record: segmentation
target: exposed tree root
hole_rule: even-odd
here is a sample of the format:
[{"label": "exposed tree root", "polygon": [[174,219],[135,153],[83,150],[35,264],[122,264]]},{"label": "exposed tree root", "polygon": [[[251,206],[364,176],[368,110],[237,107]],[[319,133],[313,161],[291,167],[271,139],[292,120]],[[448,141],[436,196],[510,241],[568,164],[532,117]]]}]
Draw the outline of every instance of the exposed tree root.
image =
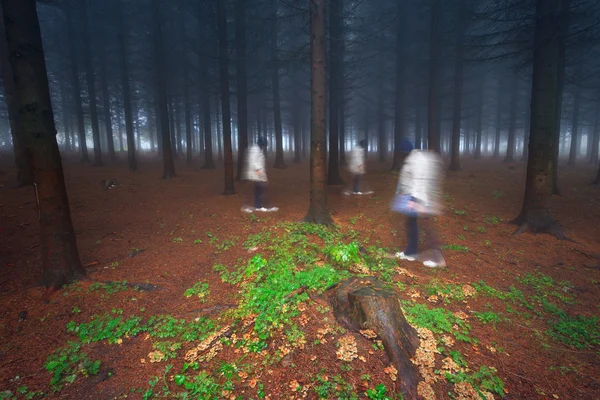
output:
[{"label": "exposed tree root", "polygon": [[528,232],[533,234],[542,233],[550,234],[560,240],[574,241],[565,236],[562,229],[559,224],[548,216],[540,217],[537,218],[533,216],[524,217],[522,214],[520,216],[509,222],[519,226],[511,236],[517,236]]}]

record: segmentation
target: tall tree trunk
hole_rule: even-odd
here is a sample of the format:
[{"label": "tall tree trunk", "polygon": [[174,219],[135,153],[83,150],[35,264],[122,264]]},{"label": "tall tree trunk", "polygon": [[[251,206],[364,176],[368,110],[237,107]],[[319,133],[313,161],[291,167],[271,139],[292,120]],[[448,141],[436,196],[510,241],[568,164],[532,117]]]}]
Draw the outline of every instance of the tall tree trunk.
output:
[{"label": "tall tree trunk", "polygon": [[152,112],[150,106],[148,106],[147,110],[146,108],[147,122],[148,132],[150,144],[150,151],[154,153],[155,151],[156,153],[155,143],[156,127],[155,118],[153,118]]},{"label": "tall tree trunk", "polygon": [[229,88],[230,87],[229,76],[229,66],[227,36],[227,25],[226,6],[225,2],[217,1],[217,17],[219,41],[219,62],[220,78],[221,100],[223,131],[224,167],[224,195],[231,195],[235,193],[234,186],[234,180],[233,161],[231,137],[231,118]]},{"label": "tall tree trunk", "polygon": [[220,104],[220,99],[218,94],[215,99],[216,129],[215,135],[216,139],[217,149],[217,158],[219,163],[223,162],[222,136],[221,117],[222,113],[221,110],[222,106]]},{"label": "tall tree trunk", "polygon": [[476,134],[475,155],[475,159],[480,159],[482,151],[483,119],[484,108],[485,98],[485,75],[483,72],[479,79],[478,103],[477,122]]},{"label": "tall tree trunk", "polygon": [[378,148],[379,162],[381,163],[385,162],[387,153],[387,135],[385,129],[385,125],[386,111],[384,99],[385,75],[385,71],[384,67],[385,59],[384,52],[381,52],[379,59],[379,66],[378,91],[379,95],[377,97],[377,124],[378,140],[377,144]]},{"label": "tall tree trunk", "polygon": [[202,78],[205,85],[201,94],[202,102],[202,115],[204,139],[204,164],[201,169],[214,169],[215,165],[213,159],[212,123],[211,106],[210,92],[208,86],[208,73],[204,61],[201,68],[202,70]]},{"label": "tall tree trunk", "polygon": [[463,85],[464,76],[463,72],[464,58],[464,38],[466,29],[465,18],[466,11],[464,1],[459,0],[458,21],[458,32],[455,47],[454,89],[453,112],[453,120],[451,142],[451,160],[449,169],[455,171],[460,170],[460,143],[462,115]]},{"label": "tall tree trunk", "polygon": [[92,46],[89,30],[89,24],[87,12],[88,0],[81,0],[81,14],[80,18],[83,25],[82,33],[84,50],[84,58],[86,73],[91,124],[94,146],[94,159],[93,166],[103,166],[100,139],[100,134],[97,109],[97,100],[95,86],[95,81],[94,77],[95,73],[92,52],[91,50]]},{"label": "tall tree trunk", "polygon": [[557,131],[556,107],[558,84],[560,43],[556,26],[560,18],[560,0],[536,0],[536,16],[534,42],[533,69],[531,105],[531,130],[530,134],[525,193],[521,212],[514,222],[521,225],[515,234],[521,233],[527,230],[550,233],[559,238],[565,238],[558,226],[551,216],[550,207],[552,176],[552,159],[554,155],[553,145]]},{"label": "tall tree trunk", "polygon": [[300,99],[295,96],[294,101],[292,108],[292,120],[294,135],[294,154],[293,163],[300,163],[301,155],[302,137],[300,115],[301,112],[300,107]]},{"label": "tall tree trunk", "polygon": [[415,119],[415,139],[414,148],[417,149],[422,149],[422,125],[423,127],[422,121],[423,123],[422,116],[422,108],[420,104],[416,104]]},{"label": "tall tree trunk", "polygon": [[26,146],[30,151],[40,230],[40,244],[42,255],[43,274],[41,283],[47,287],[56,289],[67,283],[86,275],[80,260],[73,225],[71,219],[68,199],[57,141],[39,23],[34,0],[2,0],[10,63],[13,72],[19,106],[19,120]]},{"label": "tall tree trunk", "polygon": [[286,167],[283,151],[283,136],[282,129],[280,96],[279,75],[278,42],[277,9],[278,0],[271,0],[271,78],[273,98],[273,106],[275,137],[275,161],[274,168],[282,169]]},{"label": "tall tree trunk", "polygon": [[598,170],[596,178],[593,183],[596,184],[600,184],[600,163],[598,169]]},{"label": "tall tree trunk", "polygon": [[159,0],[152,0],[153,7],[154,45],[154,56],[156,79],[156,83],[158,99],[158,111],[160,114],[160,130],[162,139],[163,159],[163,179],[169,180],[176,175],[174,165],[173,154],[169,129],[169,118],[167,96],[167,91],[166,76],[164,42],[162,31],[162,17]]},{"label": "tall tree trunk", "polygon": [[122,120],[121,113],[119,112],[117,112],[117,126],[118,132],[119,144],[120,152],[124,152],[123,132],[122,131]]},{"label": "tall tree trunk", "polygon": [[404,137],[404,126],[405,122],[404,107],[404,80],[406,60],[405,57],[405,48],[406,44],[405,37],[406,26],[405,17],[403,17],[406,13],[404,9],[406,7],[403,3],[398,2],[398,9],[399,17],[397,21],[396,34],[396,72],[395,95],[395,111],[394,134],[394,156],[392,166],[392,170],[399,171],[403,164],[406,154],[401,151],[402,141]]},{"label": "tall tree trunk", "polygon": [[[14,157],[17,170],[17,187],[28,186],[33,183],[33,177],[30,162],[30,155],[25,145],[24,133],[20,125],[19,110],[19,106],[20,102],[14,80],[9,58],[9,52],[4,24],[4,19],[1,6],[0,9],[0,66],[2,70],[2,74],[5,98],[8,114],[13,147]],[[64,97],[65,91],[60,90],[64,105]],[[65,136],[68,132],[65,128]],[[64,88],[64,83],[60,88]],[[65,112],[63,107],[63,113]]]},{"label": "tall tree trunk", "polygon": [[104,120],[106,128],[106,136],[107,148],[110,160],[112,161],[116,160],[114,145],[114,138],[112,125],[111,106],[110,91],[108,86],[107,73],[107,64],[105,48],[101,45],[98,50],[100,65],[100,76],[102,91],[104,114]]},{"label": "tall tree trunk", "polygon": [[176,139],[177,143],[176,147],[178,156],[181,156],[183,153],[183,145],[181,125],[180,116],[181,116],[180,109],[180,103],[178,99],[174,99],[172,105],[173,118],[175,127]]},{"label": "tall tree trunk", "polygon": [[77,116],[77,124],[79,143],[79,148],[82,155],[82,162],[90,162],[89,158],[86,139],[86,133],[81,94],[81,87],[79,77],[78,61],[77,40],[78,35],[76,34],[75,23],[73,16],[73,11],[72,7],[65,7],[66,13],[66,21],[68,30],[69,54],[71,61],[71,77],[73,90],[75,94],[74,98]]},{"label": "tall tree trunk", "polygon": [[600,117],[597,111],[595,117],[595,121],[593,129],[593,138],[591,144],[590,163],[594,164],[598,163],[599,159],[599,155],[600,133]]},{"label": "tall tree trunk", "polygon": [[[496,118],[494,150],[493,157],[497,158],[499,157],[500,143],[501,136],[502,118],[503,96],[504,90],[501,79],[499,79],[498,82],[497,107],[496,112]],[[528,129],[527,125],[524,129]]]},{"label": "tall tree trunk", "polygon": [[574,97],[573,112],[571,128],[571,138],[568,165],[572,166],[576,165],[577,158],[579,151],[579,114],[581,102],[581,91],[578,85],[575,88]]},{"label": "tall tree trunk", "polygon": [[346,127],[345,122],[345,101],[344,97],[345,95],[343,77],[344,79],[343,65],[343,61],[340,75],[339,90],[339,98],[340,100],[338,104],[339,118],[339,166],[344,167],[347,165],[346,160],[346,136],[345,131]]},{"label": "tall tree trunk", "polygon": [[341,0],[330,0],[329,5],[330,27],[330,52],[329,57],[330,61],[329,78],[329,149],[328,174],[327,185],[342,185],[343,181],[340,175],[339,164],[339,95],[340,68],[342,63],[340,59],[340,44],[343,38],[339,36],[342,22],[341,7]]},{"label": "tall tree trunk", "polygon": [[557,132],[554,138],[553,146],[554,148],[554,155],[552,159],[552,195],[560,195],[560,190],[558,184],[558,165],[560,149],[560,137],[562,129],[562,110],[564,87],[565,77],[566,57],[567,41],[570,29],[570,10],[572,0],[561,0],[561,16],[558,22],[559,32],[559,47],[558,70],[558,84],[556,105],[557,109],[556,115],[557,121]]},{"label": "tall tree trunk", "polygon": [[[124,0],[120,0],[117,5],[118,19],[119,58],[121,73],[121,80],[123,95],[123,106],[124,112],[127,144],[128,160],[129,168],[132,173],[138,171],[135,149],[132,114],[132,101],[130,87],[129,67],[127,57],[127,33],[125,29],[123,14]],[[119,119],[119,134],[121,150],[123,152],[123,142]]]},{"label": "tall tree trunk", "polygon": [[248,127],[247,94],[246,49],[246,0],[236,0],[235,7],[235,36],[236,62],[237,104],[237,114],[238,122],[237,126],[238,148],[237,181],[242,179],[245,152],[248,146]]},{"label": "tall tree trunk", "polygon": [[326,114],[326,75],[325,64],[326,60],[325,45],[325,0],[308,0],[310,16],[310,43],[311,65],[311,142],[310,165],[310,205],[304,221],[321,224],[331,224],[332,220],[328,210],[326,186],[326,124],[325,120]]},{"label": "tall tree trunk", "polygon": [[139,152],[141,151],[141,131],[139,121],[139,108],[136,104],[136,111],[134,117],[134,129],[136,141],[137,141],[136,146],[136,151]]},{"label": "tall tree trunk", "polygon": [[510,162],[514,161],[515,142],[516,136],[517,114],[519,94],[519,87],[518,76],[516,72],[514,72],[512,78],[511,100],[510,113],[510,118],[508,135],[507,144],[507,148],[505,157],[504,162]]},{"label": "tall tree trunk", "polygon": [[[71,138],[70,131],[71,125],[70,110],[68,102],[68,96],[67,92],[66,83],[64,79],[60,79],[61,104],[63,121],[63,128],[64,126],[66,145],[65,150],[68,152],[72,151],[74,143],[71,142]],[[0,27],[1,32],[5,32],[4,31],[3,27]],[[1,20],[3,24],[3,18],[0,17],[0,22]],[[4,82],[8,82],[5,78]]]},{"label": "tall tree trunk", "polygon": [[428,102],[429,106],[428,117],[428,149],[432,150],[438,153],[440,152],[440,115],[439,76],[440,67],[439,65],[440,53],[440,36],[439,27],[441,19],[441,0],[434,0],[431,8],[430,23],[431,40],[430,45],[429,76],[429,83]]}]

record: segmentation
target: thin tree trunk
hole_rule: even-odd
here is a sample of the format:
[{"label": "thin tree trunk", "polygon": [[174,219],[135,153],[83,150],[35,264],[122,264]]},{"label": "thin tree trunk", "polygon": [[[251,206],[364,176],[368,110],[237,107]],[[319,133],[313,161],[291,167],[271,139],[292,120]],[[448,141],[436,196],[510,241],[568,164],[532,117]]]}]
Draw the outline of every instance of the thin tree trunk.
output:
[{"label": "thin tree trunk", "polygon": [[213,159],[212,123],[211,106],[211,100],[208,85],[209,78],[206,63],[202,62],[201,65],[201,77],[204,87],[201,94],[202,102],[202,118],[204,126],[203,130],[204,136],[204,164],[201,169],[214,169],[215,165]]},{"label": "thin tree trunk", "polygon": [[292,120],[294,135],[294,154],[293,163],[300,163],[302,137],[300,117],[300,99],[295,98],[292,107]]},{"label": "thin tree trunk", "polygon": [[429,69],[429,84],[428,101],[429,105],[428,120],[428,148],[440,154],[440,113],[439,78],[440,42],[440,36],[439,27],[441,19],[441,0],[433,0],[430,18],[430,29],[431,35]]},{"label": "thin tree trunk", "polygon": [[104,114],[104,118],[106,130],[106,136],[107,148],[110,160],[112,161],[116,160],[114,145],[114,138],[112,124],[111,110],[110,91],[108,86],[107,73],[107,65],[105,47],[100,45],[98,51],[100,62],[100,75],[102,91]]},{"label": "thin tree trunk", "polygon": [[453,120],[451,140],[451,160],[449,169],[456,171],[461,169],[460,160],[460,143],[462,115],[463,85],[464,76],[463,72],[464,58],[464,39],[466,27],[465,20],[465,13],[466,11],[464,2],[460,0],[458,14],[458,33],[455,48],[454,89],[453,112]]},{"label": "thin tree trunk", "polygon": [[416,106],[415,119],[415,141],[414,148],[417,149],[422,149],[422,121],[423,123],[422,116],[422,107],[419,105]]},{"label": "thin tree trunk", "polygon": [[175,132],[177,144],[176,147],[178,156],[181,156],[183,153],[183,141],[182,134],[180,116],[181,118],[180,107],[180,103],[178,99],[174,99],[172,104],[173,118],[174,123],[175,127]]},{"label": "thin tree trunk", "polygon": [[485,99],[485,74],[482,73],[482,75],[479,79],[478,107],[477,118],[476,138],[475,151],[475,159],[480,159],[482,151],[483,120],[483,116]]},{"label": "thin tree trunk", "polygon": [[512,77],[511,103],[510,110],[510,118],[506,154],[503,162],[510,162],[514,161],[515,141],[516,137],[517,113],[519,94],[519,87],[518,76],[515,71]]},{"label": "thin tree trunk", "polygon": [[[123,95],[123,106],[125,119],[125,123],[127,146],[129,168],[131,172],[137,172],[138,168],[135,150],[132,115],[132,101],[130,87],[129,67],[127,57],[127,34],[124,23],[123,12],[124,0],[121,0],[117,6],[118,12],[118,28],[119,50],[119,57],[121,73],[121,80]],[[120,120],[119,118],[119,135],[121,151],[123,151],[123,144]]]},{"label": "thin tree trunk", "polygon": [[377,115],[377,131],[379,162],[381,163],[385,162],[387,153],[387,135],[385,129],[385,113],[386,111],[384,99],[384,82],[385,78],[384,61],[384,52],[381,52],[379,59],[379,71],[378,88]]},{"label": "thin tree trunk", "polygon": [[81,94],[81,90],[79,76],[76,38],[78,37],[76,33],[75,24],[72,7],[66,7],[66,20],[68,31],[68,38],[71,63],[71,75],[73,90],[75,94],[74,98],[77,116],[77,124],[79,143],[79,148],[82,155],[82,162],[90,162],[89,158],[86,139],[86,134]]},{"label": "thin tree trunk", "polygon": [[600,133],[600,117],[597,111],[595,115],[595,122],[593,130],[593,138],[591,143],[590,163],[594,164],[598,163],[599,159],[599,155]]},{"label": "thin tree trunk", "polygon": [[[30,162],[30,155],[25,145],[24,133],[20,124],[19,111],[19,106],[20,102],[16,86],[13,77],[13,73],[9,58],[10,57],[4,25],[4,19],[1,6],[0,9],[0,65],[2,70],[2,74],[5,98],[8,114],[15,162],[17,170],[17,187],[28,186],[33,183],[33,177]],[[64,96],[65,92],[61,90],[61,95],[64,104]],[[64,89],[64,83],[61,87]],[[63,107],[63,113],[65,112]]]},{"label": "thin tree trunk", "polygon": [[399,171],[403,164],[406,154],[401,151],[402,141],[404,137],[404,126],[405,122],[404,107],[404,79],[406,62],[405,55],[405,48],[406,44],[405,39],[406,24],[404,16],[405,12],[404,8],[407,7],[402,3],[398,1],[398,10],[400,17],[397,21],[396,34],[396,72],[395,95],[395,111],[394,134],[394,156],[392,166],[392,170]]},{"label": "thin tree trunk", "polygon": [[215,132],[217,148],[217,159],[219,163],[223,162],[222,139],[221,114],[222,116],[221,109],[220,100],[219,96],[216,96],[215,101],[216,125],[216,132]]},{"label": "thin tree trunk", "polygon": [[95,73],[93,66],[93,58],[91,49],[92,47],[89,30],[89,24],[87,12],[88,0],[83,0],[80,2],[81,6],[81,14],[80,18],[82,22],[82,32],[84,52],[84,60],[86,72],[89,106],[93,140],[94,146],[94,159],[93,166],[103,166],[100,141],[100,135],[97,108],[97,100],[95,86],[95,81],[94,77]]},{"label": "thin tree trunk", "polygon": [[166,76],[164,42],[162,31],[162,17],[159,0],[153,0],[154,48],[156,83],[158,99],[158,110],[160,114],[160,118],[163,155],[163,179],[169,180],[175,176],[175,172],[171,139],[169,129],[169,118],[167,97]]},{"label": "thin tree trunk", "polygon": [[26,146],[30,151],[36,202],[37,200],[43,274],[41,283],[47,287],[57,289],[67,283],[85,276],[85,271],[79,258],[77,244],[72,222],[60,155],[57,142],[41,34],[34,0],[2,0],[7,41],[19,106],[19,120]]},{"label": "thin tree trunk", "polygon": [[331,224],[332,220],[328,210],[326,186],[326,124],[325,120],[326,112],[326,76],[325,63],[326,59],[325,48],[325,0],[308,0],[310,16],[310,41],[311,63],[311,143],[310,166],[310,203],[308,212],[304,219],[307,222],[323,224]]},{"label": "thin tree trunk", "polygon": [[277,9],[278,0],[271,0],[271,57],[271,78],[273,98],[273,105],[275,140],[275,159],[274,168],[282,169],[286,167],[283,151],[283,138],[281,114],[279,75],[278,42]]},{"label": "thin tree trunk", "polygon": [[[503,95],[504,91],[501,79],[499,79],[498,82],[497,106],[496,113],[496,125],[495,136],[494,149],[493,158],[499,158],[500,143],[501,135],[502,119]],[[524,128],[528,130],[528,127]]]},{"label": "thin tree trunk", "polygon": [[576,86],[574,96],[573,112],[571,128],[571,138],[568,165],[572,166],[576,165],[578,153],[579,153],[579,114],[581,102],[581,91],[579,87],[580,86]]},{"label": "thin tree trunk", "polygon": [[220,78],[221,100],[223,128],[224,167],[224,195],[231,195],[235,193],[234,184],[233,157],[232,153],[231,130],[231,118],[229,88],[230,87],[229,76],[229,66],[227,36],[227,25],[226,4],[218,0],[217,5],[217,17],[219,40],[219,64]]},{"label": "thin tree trunk", "polygon": [[329,5],[330,27],[330,52],[329,57],[330,61],[329,78],[329,149],[328,174],[327,185],[341,185],[344,183],[340,175],[339,166],[339,93],[340,69],[342,63],[340,59],[340,43],[343,38],[339,36],[342,22],[341,7],[341,0],[330,0]]},{"label": "thin tree trunk", "polygon": [[[73,145],[71,141],[71,134],[70,136],[71,125],[70,110],[68,102],[66,83],[64,79],[60,79],[61,105],[62,110],[63,124],[65,136],[66,144],[65,151],[69,152],[73,150]],[[0,27],[1,32],[4,32],[4,28]],[[3,18],[0,19],[3,23]],[[7,82],[7,80],[4,81]]]},{"label": "thin tree trunk", "polygon": [[246,0],[236,0],[235,7],[235,36],[236,58],[236,64],[237,102],[237,113],[238,123],[237,127],[238,147],[237,180],[242,180],[245,153],[248,146],[248,126],[247,93],[246,50]]},{"label": "thin tree trunk", "polygon": [[560,16],[560,0],[537,0],[534,42],[533,71],[531,105],[531,127],[527,168],[525,193],[522,210],[514,222],[521,225],[515,234],[521,233],[527,230],[550,233],[560,238],[565,238],[551,215],[550,205],[552,178],[552,159],[554,155],[553,145],[555,141],[554,137],[557,133],[557,109],[556,105],[558,85],[560,43],[556,25]]}]

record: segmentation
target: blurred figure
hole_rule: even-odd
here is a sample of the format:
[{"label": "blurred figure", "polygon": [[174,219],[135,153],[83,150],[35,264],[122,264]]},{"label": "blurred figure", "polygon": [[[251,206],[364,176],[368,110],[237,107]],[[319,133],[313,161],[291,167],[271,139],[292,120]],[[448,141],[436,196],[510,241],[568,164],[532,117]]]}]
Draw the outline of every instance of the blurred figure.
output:
[{"label": "blurred figure", "polygon": [[263,137],[259,137],[256,144],[249,147],[245,158],[246,164],[243,173],[243,178],[254,182],[254,190],[253,203],[254,207],[244,206],[241,211],[250,213],[254,211],[269,212],[279,211],[277,207],[264,207],[268,205],[267,188],[266,160],[265,155],[267,144],[267,140]]},{"label": "blurred figure", "polygon": [[366,151],[365,149],[367,144],[365,140],[361,140],[353,150],[349,153],[348,170],[353,175],[352,190],[345,190],[342,194],[348,195],[352,194],[357,195],[368,194],[372,194],[373,191],[362,189],[361,191],[361,186],[365,188],[364,180],[364,176],[366,172]]},{"label": "blurred figure", "polygon": [[[396,257],[408,261],[423,260],[423,264],[428,267],[442,267],[446,265],[433,224],[433,216],[442,214],[442,177],[443,172],[441,158],[436,152],[424,150],[411,150],[402,167],[396,192],[396,197],[392,205],[392,210],[406,215],[407,245],[403,252],[396,253]],[[424,248],[419,251],[419,225],[426,235]],[[405,146],[412,148],[412,144],[406,142]]]}]

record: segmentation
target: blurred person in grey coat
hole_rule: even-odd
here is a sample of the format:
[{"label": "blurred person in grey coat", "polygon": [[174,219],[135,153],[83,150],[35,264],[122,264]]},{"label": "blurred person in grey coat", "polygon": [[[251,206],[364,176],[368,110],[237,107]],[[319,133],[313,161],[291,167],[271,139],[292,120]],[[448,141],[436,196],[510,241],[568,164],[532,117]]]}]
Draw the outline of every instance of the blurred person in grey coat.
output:
[{"label": "blurred person in grey coat", "polygon": [[[356,195],[371,194],[374,192],[372,191],[364,189],[364,176],[366,172],[366,146],[367,144],[365,140],[361,140],[353,150],[349,153],[348,166],[349,172],[353,175],[352,190],[346,190],[342,193],[348,195],[352,194]],[[361,191],[361,185],[363,188]]]},{"label": "blurred person in grey coat", "polygon": [[249,147],[245,158],[245,167],[243,173],[243,179],[254,182],[254,186],[253,207],[246,206],[241,209],[246,212],[260,211],[265,212],[273,212],[279,209],[276,207],[264,207],[268,205],[267,190],[268,181],[266,171],[266,162],[265,153],[267,146],[267,140],[263,137],[259,137],[256,144]]},{"label": "blurred person in grey coat", "polygon": [[[443,172],[442,161],[439,155],[433,151],[423,150],[411,150],[405,161],[400,173],[396,194],[397,201],[403,203],[395,211],[400,212],[406,215],[406,222],[407,244],[403,252],[396,253],[396,257],[409,261],[422,260],[424,265],[430,267],[441,267],[447,265],[441,252],[437,235],[433,226],[433,216],[441,215],[443,211],[442,200],[442,186]],[[426,235],[425,247],[419,251],[419,225]]]}]

